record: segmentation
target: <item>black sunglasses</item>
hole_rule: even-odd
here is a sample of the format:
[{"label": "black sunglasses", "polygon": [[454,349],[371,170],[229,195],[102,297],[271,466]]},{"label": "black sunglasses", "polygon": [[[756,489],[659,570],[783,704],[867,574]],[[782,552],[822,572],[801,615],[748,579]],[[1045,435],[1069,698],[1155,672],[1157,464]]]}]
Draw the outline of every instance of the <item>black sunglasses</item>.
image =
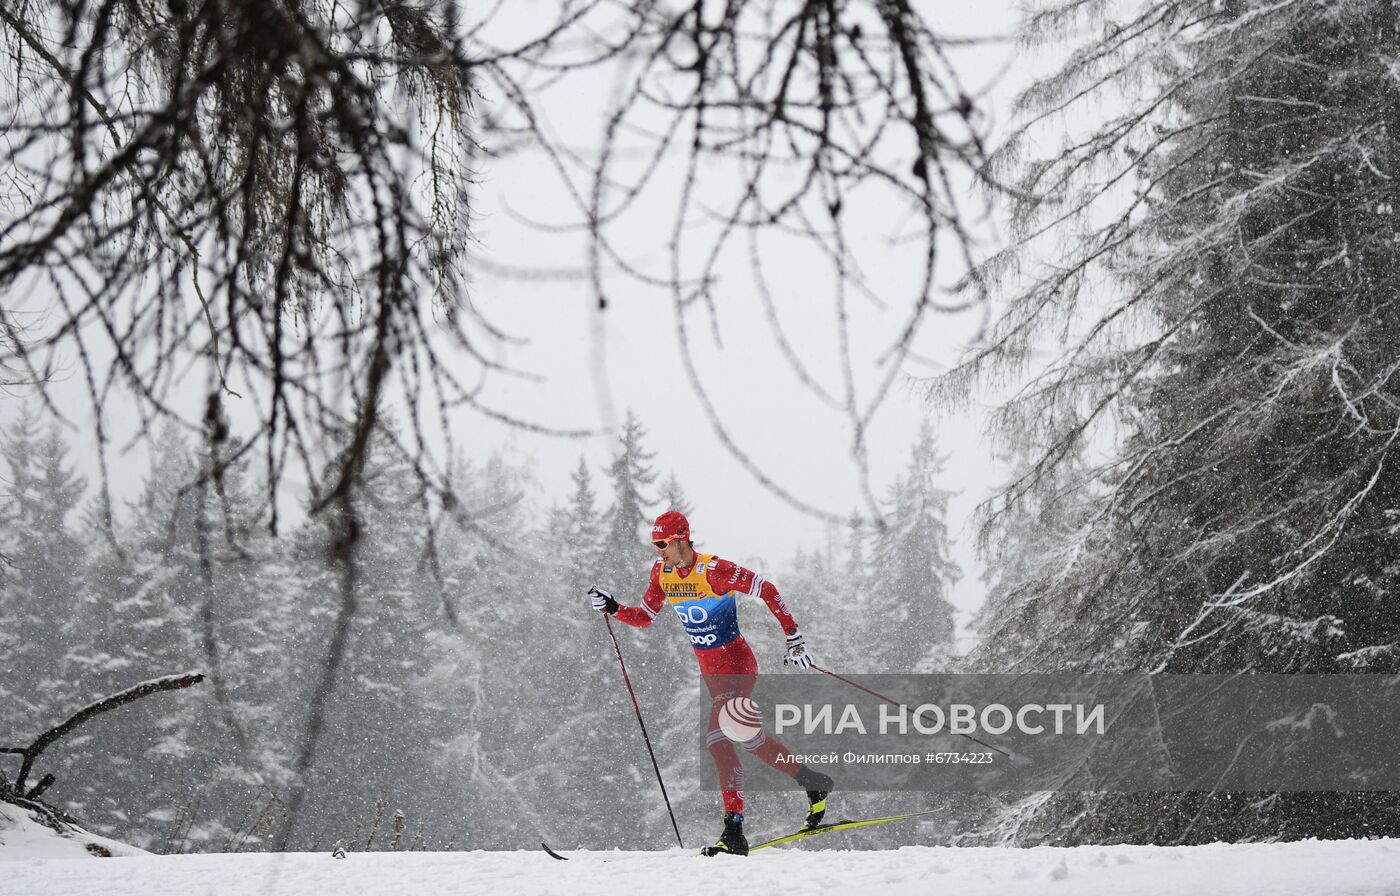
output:
[{"label": "black sunglasses", "polygon": [[664,550],[671,542],[669,541],[660,540],[652,542],[653,546],[658,550]]}]

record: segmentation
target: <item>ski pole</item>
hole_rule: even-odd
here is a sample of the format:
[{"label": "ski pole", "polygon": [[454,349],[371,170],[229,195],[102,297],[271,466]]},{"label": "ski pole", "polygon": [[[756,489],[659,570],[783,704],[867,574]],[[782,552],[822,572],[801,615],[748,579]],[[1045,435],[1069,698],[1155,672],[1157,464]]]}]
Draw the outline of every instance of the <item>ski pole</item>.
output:
[{"label": "ski pole", "polygon": [[603,613],[604,620],[621,669],[648,752],[679,844],[684,848],[679,830],[649,737],[630,678],[625,666],[618,642],[613,631],[610,618]]},{"label": "ski pole", "polygon": [[[863,686],[856,682],[812,663],[811,668],[845,683],[863,692],[903,710],[907,709],[903,704]],[[1009,758],[1013,754],[994,746],[986,743],[970,735],[960,732],[953,732],[968,739],[981,746],[999,753]]]}]

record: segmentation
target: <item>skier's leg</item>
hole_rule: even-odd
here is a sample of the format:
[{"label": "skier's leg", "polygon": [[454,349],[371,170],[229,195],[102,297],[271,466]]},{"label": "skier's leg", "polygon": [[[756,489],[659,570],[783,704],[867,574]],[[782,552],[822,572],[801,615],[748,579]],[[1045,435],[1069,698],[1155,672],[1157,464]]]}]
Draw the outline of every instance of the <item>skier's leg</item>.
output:
[{"label": "skier's leg", "polygon": [[769,736],[765,732],[761,732],[752,739],[741,744],[745,751],[755,756],[770,766],[789,776],[795,776],[803,765],[794,759],[791,752],[784,744]]},{"label": "skier's leg", "polygon": [[[740,743],[745,750],[774,768],[790,776],[794,776],[802,765],[792,758],[791,751],[779,741],[760,730],[754,737]],[[725,699],[736,696],[751,697],[757,682],[756,675],[746,671],[744,674],[730,674],[722,677],[728,686]],[[711,730],[716,729],[717,709],[723,700],[717,700],[713,705]]]},{"label": "skier's leg", "polygon": [[712,696],[707,729],[707,746],[716,767],[718,780],[722,794],[725,814],[742,814],[744,801],[743,790],[743,769],[733,743],[722,731],[719,722],[720,709],[736,692],[729,686],[730,676],[713,677],[703,676]]},{"label": "skier's leg", "polygon": [[[711,735],[719,729],[718,717],[721,706],[734,697],[751,697],[757,682],[758,663],[747,643],[742,638],[702,658],[702,673],[712,697],[709,731]],[[791,751],[783,744],[760,730],[758,734],[742,744],[746,751],[787,775],[795,777],[803,766],[791,758]]]},{"label": "skier's leg", "polygon": [[[791,751],[780,741],[761,730],[757,735],[741,744],[748,753],[757,757],[770,766],[792,777],[807,794],[809,801],[809,810],[804,827],[810,828],[820,823],[826,808],[826,799],[833,787],[833,781],[831,777],[815,769],[810,768],[795,760]],[[737,690],[745,696],[750,696],[756,683],[756,677],[733,678]]]},{"label": "skier's leg", "polygon": [[716,678],[704,677],[712,698],[707,730],[707,747],[715,763],[724,803],[724,829],[717,843],[702,850],[704,856],[726,855],[748,855],[748,843],[743,831],[743,771],[736,749],[721,728],[719,722],[720,710],[734,694],[723,677]]},{"label": "skier's leg", "polygon": [[744,805],[743,784],[743,770],[737,753],[732,743],[719,729],[709,732],[707,739],[708,749],[715,763],[720,784],[725,812],[742,814]]}]

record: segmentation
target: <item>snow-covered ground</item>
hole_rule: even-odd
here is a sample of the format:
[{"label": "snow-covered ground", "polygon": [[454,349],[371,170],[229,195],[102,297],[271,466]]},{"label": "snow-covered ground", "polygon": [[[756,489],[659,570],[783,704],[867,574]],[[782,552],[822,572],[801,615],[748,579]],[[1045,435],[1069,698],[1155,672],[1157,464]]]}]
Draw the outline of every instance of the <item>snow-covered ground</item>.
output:
[{"label": "snow-covered ground", "polygon": [[808,851],[774,848],[744,859],[725,857],[706,859],[678,849],[661,852],[574,852],[562,863],[540,851],[439,853],[353,853],[341,860],[325,854],[134,855],[92,859],[81,844],[35,830],[12,817],[0,831],[0,892],[7,896],[263,896],[321,896],[475,894],[557,894],[561,896],[621,896],[633,893],[662,893],[666,896],[765,896],[773,893],[948,894],[955,896],[1147,896],[1170,894],[1177,896],[1336,896],[1400,894],[1400,840],[1339,841],[1171,848],[1099,847],[1018,849],[911,847],[890,851]]},{"label": "snow-covered ground", "polygon": [[[5,802],[0,802],[0,860],[33,860],[90,858],[105,851],[109,856],[127,857],[150,854],[139,848],[83,831],[76,830],[62,835],[37,822],[30,812]],[[4,874],[0,872],[0,894],[9,895],[3,881]]]}]

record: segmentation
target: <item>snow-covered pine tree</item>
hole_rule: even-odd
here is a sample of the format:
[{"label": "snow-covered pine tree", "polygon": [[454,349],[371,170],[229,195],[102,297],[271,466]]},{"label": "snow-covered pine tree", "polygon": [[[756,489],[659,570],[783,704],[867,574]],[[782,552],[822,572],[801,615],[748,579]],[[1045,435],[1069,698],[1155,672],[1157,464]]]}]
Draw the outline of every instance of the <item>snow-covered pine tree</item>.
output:
[{"label": "snow-covered pine tree", "polygon": [[[1055,479],[1002,511],[994,526],[981,525],[978,552],[983,564],[986,595],[972,623],[980,638],[966,660],[969,672],[1009,673],[1031,668],[1055,668],[1049,663],[1035,661],[1052,650],[1043,633],[1074,608],[1049,599],[1026,599],[1029,592],[1045,597],[1068,597],[1062,593],[1046,594],[1045,583],[1074,567],[1082,552],[1104,549],[1079,542],[1076,537],[1094,534],[1084,526],[1093,492],[1084,461],[1076,454],[1043,473]],[[1003,459],[1014,479],[1024,474],[1034,459],[1023,456]]]},{"label": "snow-covered pine tree", "polygon": [[869,584],[870,624],[863,640],[878,666],[869,671],[894,672],[937,671],[945,667],[956,636],[951,590],[963,573],[951,558],[947,523],[948,505],[955,493],[938,485],[945,460],[939,456],[930,421],[924,420],[911,450],[909,466],[891,487],[886,530],[875,538],[871,562],[875,572]]},{"label": "snow-covered pine tree", "polygon": [[[188,441],[174,425],[166,425],[155,439],[148,472],[138,498],[117,523],[114,542],[94,527],[87,537],[96,548],[89,559],[70,652],[76,696],[111,693],[151,677],[201,668],[197,644],[201,587],[195,555],[195,497],[185,486],[196,480],[198,465]],[[181,807],[192,806],[212,771],[200,752],[214,745],[214,735],[191,710],[197,699],[181,697],[159,705],[149,700],[93,729],[94,738],[70,745],[66,755],[68,774],[51,789],[52,798],[73,811],[93,829],[146,848],[169,848],[168,838]]]},{"label": "snow-covered pine tree", "polygon": [[844,574],[853,587],[862,589],[868,586],[870,571],[867,555],[867,543],[870,539],[869,525],[858,513],[853,511],[846,524],[846,554],[844,566]]},{"label": "snow-covered pine tree", "polygon": [[457,601],[459,623],[448,628],[437,622],[428,626],[431,667],[415,680],[416,701],[432,718],[432,747],[420,786],[431,785],[423,807],[435,832],[428,839],[440,848],[455,840],[458,847],[507,848],[540,839],[541,826],[564,787],[559,773],[576,770],[572,763],[559,761],[563,753],[544,747],[548,731],[556,725],[559,695],[571,693],[569,668],[561,655],[568,652],[568,642],[555,636],[568,615],[584,622],[577,596],[569,594],[557,564],[570,555],[558,532],[543,531],[524,499],[534,483],[529,469],[496,453],[483,463],[462,467],[457,478],[463,485],[464,513],[456,514],[441,536],[449,599]]},{"label": "snow-covered pine tree", "polygon": [[[492,546],[450,537],[451,527],[440,528],[437,546],[448,594],[435,581],[422,528],[427,493],[408,460],[383,434],[389,427],[372,435],[363,483],[352,501],[357,537],[352,548],[354,612],[340,662],[340,673],[330,687],[306,797],[290,842],[309,849],[312,839],[362,830],[364,849],[374,815],[401,810],[422,818],[428,813],[429,847],[444,848],[450,807],[484,799],[463,783],[482,762],[476,756],[454,769],[441,762],[466,723],[473,736],[481,735],[477,703],[485,686],[470,650],[490,654],[512,594],[499,577],[507,564],[497,563]],[[341,570],[327,561],[340,524],[332,510],[309,518],[297,551],[319,574],[302,581],[306,591],[294,597],[293,610],[304,618],[297,651],[303,654],[288,708],[289,717],[304,725],[309,700],[329,659],[327,650],[341,607]],[[463,490],[463,515],[493,541],[485,528],[496,514],[507,513],[517,503],[514,483],[499,470],[482,473],[500,487],[485,503]],[[459,633],[450,630],[446,600],[473,642],[468,649]],[[463,469],[464,486],[477,482],[471,470]],[[487,505],[496,509],[492,515],[473,513]]]},{"label": "snow-covered pine tree", "polygon": [[824,665],[836,670],[865,671],[857,661],[860,657],[859,647],[852,642],[850,629],[856,613],[851,606],[861,597],[860,588],[849,586],[845,571],[844,530],[838,524],[828,523],[824,543],[798,548],[789,562],[771,576],[801,624],[804,634]]},{"label": "snow-covered pine tree", "polygon": [[608,469],[608,477],[612,493],[612,502],[601,520],[602,540],[594,566],[597,584],[614,592],[621,599],[639,596],[646,587],[650,563],[656,555],[646,542],[652,518],[653,500],[648,493],[657,476],[651,465],[654,454],[644,449],[645,429],[634,413],[629,412],[620,435],[617,450]]},{"label": "snow-covered pine tree", "polygon": [[0,434],[0,490],[6,497],[0,504],[0,554],[9,559],[0,563],[0,674],[0,729],[20,737],[51,721],[56,712],[75,696],[65,663],[72,637],[71,627],[81,581],[82,545],[69,520],[82,497],[85,483],[68,461],[68,448],[55,424],[44,427],[40,414],[31,406],[22,404],[19,415]]},{"label": "snow-covered pine tree", "polygon": [[832,565],[839,573],[839,594],[839,604],[831,608],[840,624],[839,648],[849,662],[845,667],[853,671],[866,672],[885,671],[877,664],[872,664],[867,641],[867,623],[877,604],[877,595],[872,592],[873,573],[870,565],[868,550],[872,542],[871,525],[857,512],[853,510],[845,525],[843,538],[844,556],[840,562]]},{"label": "snow-covered pine tree", "polygon": [[583,456],[571,478],[573,489],[566,504],[555,509],[551,515],[550,531],[543,536],[556,544],[572,559],[564,573],[567,584],[566,591],[582,602],[586,589],[595,583],[596,572],[589,567],[589,562],[600,555],[603,542],[602,518],[592,475]]},{"label": "snow-covered pine tree", "polygon": [[[1083,446],[1115,445],[1095,472],[1092,505],[1059,576],[1039,575],[1017,597],[1059,607],[1024,667],[1179,672],[1393,672],[1400,668],[1400,619],[1388,604],[1400,577],[1395,519],[1400,483],[1389,454],[1400,431],[1400,315],[1396,212],[1400,197],[1400,87],[1394,75],[1398,7],[1390,0],[1274,4],[1244,0],[1160,0],[1135,5],[1124,18],[1099,22],[1097,5],[1049,3],[1027,20],[1030,41],[1061,41],[1067,28],[1088,18],[1092,27],[1080,52],[1021,97],[1029,122],[1000,155],[1012,169],[1039,126],[1090,104],[1112,110],[1086,133],[1071,133],[1061,152],[1021,167],[1020,245],[985,265],[982,275],[1013,288],[1010,304],[987,347],[944,383],[955,390],[1025,368],[1050,334],[1071,334],[1067,347],[998,414],[1001,431],[1036,447],[1038,457],[1008,491],[1003,508],[1060,483],[1049,471]],[[1063,837],[1190,841],[1258,836],[1343,835],[1400,828],[1395,800],[1380,796],[1295,794],[1229,798],[1194,795],[1049,802],[1038,827]],[[1057,236],[1053,265],[1034,266],[1036,253]]]},{"label": "snow-covered pine tree", "polygon": [[207,685],[172,699],[141,704],[94,727],[92,736],[66,747],[66,774],[52,793],[98,829],[161,851],[229,848],[269,799],[269,788],[286,781],[281,762],[290,744],[283,726],[288,652],[280,639],[274,615],[286,604],[285,569],[271,563],[274,554],[263,523],[261,494],[247,461],[230,462],[218,445],[203,444],[197,455],[175,425],[161,431],[139,499],[115,520],[113,531],[99,514],[89,514],[87,537],[90,547],[67,654],[69,674],[81,699],[118,690],[152,677],[195,669],[205,672]]},{"label": "snow-covered pine tree", "polygon": [[683,487],[677,475],[672,471],[660,485],[660,504],[662,508],[677,510],[688,518],[694,513],[694,506],[686,495]]},{"label": "snow-covered pine tree", "polygon": [[[602,617],[591,609],[586,589],[595,584],[614,590],[621,601],[633,601],[641,595],[606,585],[598,565],[609,530],[585,457],[570,477],[573,487],[567,503],[554,509],[547,529],[531,538],[554,547],[533,561],[532,588],[523,610],[533,620],[525,631],[531,642],[551,645],[527,678],[534,692],[514,703],[521,725],[522,740],[507,758],[513,767],[530,767],[529,786],[534,806],[548,806],[566,792],[572,805],[583,807],[588,817],[587,830],[555,825],[552,813],[546,811],[540,835],[562,842],[604,844],[635,841],[644,835],[644,815],[631,811],[617,811],[620,804],[631,804],[647,781],[639,776],[639,738],[629,701]],[[612,623],[634,664],[645,654],[666,648],[664,633],[652,633],[629,639],[630,627]],[[587,762],[568,761],[562,757],[594,757]]]},{"label": "snow-covered pine tree", "polygon": [[613,838],[627,834],[606,809],[610,796],[599,788],[597,776],[574,765],[551,758],[566,755],[613,755],[624,743],[618,735],[624,696],[602,622],[589,607],[586,589],[600,581],[595,563],[602,552],[605,529],[592,474],[583,455],[570,479],[573,487],[567,504],[554,510],[549,529],[538,536],[559,549],[544,574],[555,578],[542,584],[546,592],[558,596],[550,611],[540,618],[540,634],[556,646],[542,672],[550,681],[577,683],[547,689],[529,711],[552,721],[539,742],[540,752],[535,759],[537,793],[545,800],[550,792],[578,793],[584,805],[591,806],[600,837]]}]

